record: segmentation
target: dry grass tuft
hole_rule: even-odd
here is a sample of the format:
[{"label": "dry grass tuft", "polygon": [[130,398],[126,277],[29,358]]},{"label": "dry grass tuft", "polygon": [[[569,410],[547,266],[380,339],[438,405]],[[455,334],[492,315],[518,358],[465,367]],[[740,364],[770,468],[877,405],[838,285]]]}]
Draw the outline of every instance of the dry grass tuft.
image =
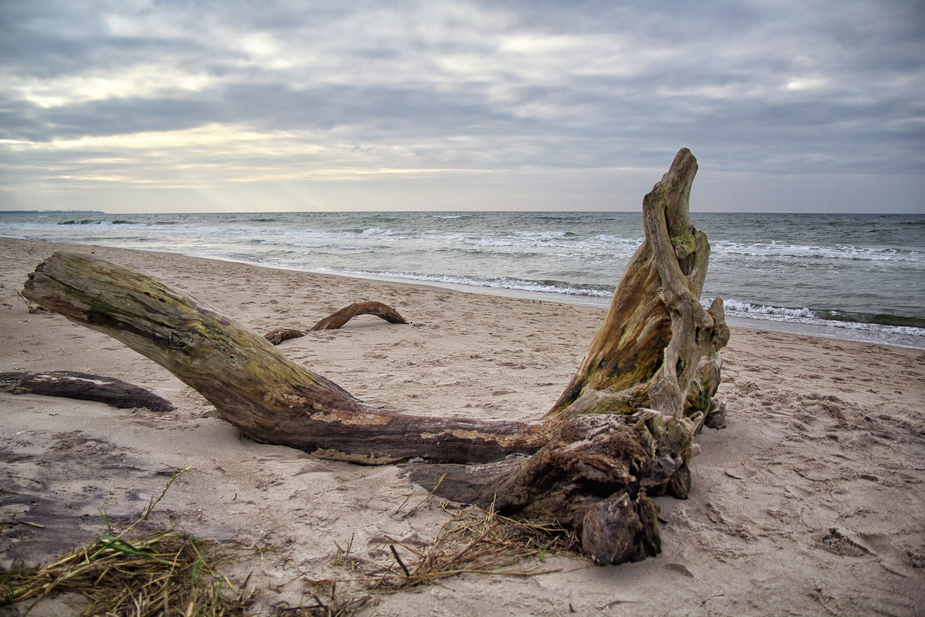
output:
[{"label": "dry grass tuft", "polygon": [[90,601],[82,614],[135,615],[139,617],[180,615],[221,616],[243,615],[252,598],[244,596],[244,585],[239,589],[226,577],[218,572],[217,567],[238,560],[231,544],[195,538],[174,530],[143,534],[132,539],[104,534],[88,545],[70,552],[52,564],[39,569],[24,569],[5,573],[0,581],[0,605],[36,598],[33,605],[49,595],[68,592],[83,595]]},{"label": "dry grass tuft", "polygon": [[[472,574],[528,577],[557,572],[543,567],[547,555],[564,554],[580,557],[580,543],[573,532],[555,524],[545,526],[521,522],[478,508],[469,508],[462,511],[444,526],[431,545],[422,551],[396,540],[387,545],[392,561],[383,565],[350,556],[350,544],[345,551],[339,547],[333,565],[345,567],[354,574],[349,578],[316,580],[304,579],[316,589],[314,606],[300,607],[304,612],[285,613],[300,617],[344,617],[355,614],[359,609],[375,601],[374,593],[394,593],[464,574]],[[532,557],[541,562],[530,569],[518,569],[513,567]],[[328,600],[323,602],[319,595],[327,596]]]},{"label": "dry grass tuft", "polygon": [[[530,558],[536,558],[543,564],[547,554],[560,553],[577,554],[577,542],[574,534],[556,524],[545,526],[521,522],[499,515],[492,510],[469,508],[461,512],[441,530],[430,547],[422,552],[397,541],[388,547],[396,562],[379,574],[371,589],[386,591],[398,591],[465,573],[513,576],[531,576],[552,572],[539,567],[527,570],[514,570],[509,568]],[[405,565],[406,559],[411,565]]]},{"label": "dry grass tuft", "polygon": [[241,560],[242,549],[235,543],[196,538],[175,530],[162,530],[128,537],[130,533],[141,521],[146,520],[184,469],[173,475],[158,498],[150,501],[139,519],[120,534],[114,535],[103,512],[107,531],[90,544],[72,551],[46,567],[0,572],[0,606],[35,598],[23,615],[28,614],[38,602],[49,596],[68,592],[82,595],[90,601],[82,615],[131,615],[135,617],[169,617],[173,615],[207,617],[242,616],[253,601],[253,594],[245,596],[246,579],[238,588],[217,568]]}]

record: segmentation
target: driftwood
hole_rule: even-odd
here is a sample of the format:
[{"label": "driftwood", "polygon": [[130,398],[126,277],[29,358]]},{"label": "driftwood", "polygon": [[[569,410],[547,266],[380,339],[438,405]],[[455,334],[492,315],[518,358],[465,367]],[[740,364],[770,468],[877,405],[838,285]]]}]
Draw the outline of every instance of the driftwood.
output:
[{"label": "driftwood", "polygon": [[721,299],[704,310],[699,301],[709,258],[708,240],[689,223],[689,192],[698,164],[686,148],[678,153],[669,171],[642,201],[646,236],[621,280],[604,323],[579,370],[549,414],[539,423],[445,419],[405,415],[364,404],[330,381],[291,362],[264,339],[193,298],[145,276],[87,256],[58,253],[38,266],[25,286],[24,296],[78,323],[105,332],[168,369],[212,402],[224,418],[254,439],[300,448],[318,456],[375,465],[422,457],[428,465],[411,467],[412,479],[425,485],[445,473],[437,494],[472,503],[492,504],[504,514],[540,521],[555,520],[580,532],[585,551],[600,565],[639,559],[659,552],[657,508],[649,497],[666,494],[685,499],[690,489],[690,462],[697,450],[692,438],[702,427],[720,379],[720,350],[728,340]]},{"label": "driftwood", "polygon": [[176,409],[170,402],[141,387],[117,379],[78,372],[65,371],[41,372],[10,372],[0,373],[0,392],[15,394],[33,394],[99,402],[118,408],[144,408],[157,412],[171,411]]},{"label": "driftwood", "polygon": [[533,452],[543,444],[541,424],[531,425],[520,422],[490,422],[410,416],[372,407],[355,398],[334,383],[299,366],[276,349],[269,341],[187,294],[169,288],[147,276],[90,256],[57,252],[32,272],[24,288],[24,296],[75,322],[107,334],[158,363],[209,400],[225,419],[255,440],[299,448],[322,457],[368,464],[388,463],[419,457],[442,462],[488,462],[515,452]]},{"label": "driftwood", "polygon": [[629,413],[640,407],[653,408],[676,417],[706,414],[719,383],[721,363],[718,350],[727,344],[730,335],[725,323],[722,300],[717,298],[707,311],[699,302],[706,276],[710,250],[706,235],[694,228],[689,219],[689,195],[698,164],[689,150],[683,149],[677,155],[670,170],[643,200],[643,211],[646,239],[633,256],[616,290],[607,315],[576,375],[548,415],[554,416],[568,409],[580,408],[582,413]]},{"label": "driftwood", "polygon": [[394,324],[409,324],[406,320],[394,309],[380,302],[374,301],[366,301],[352,304],[336,312],[321,320],[311,327],[310,331],[340,328],[353,318],[360,315],[372,315]]},{"label": "driftwood", "polygon": [[[371,315],[379,317],[390,323],[397,324],[409,324],[395,309],[377,301],[366,301],[352,304],[332,314],[316,323],[309,331],[333,329],[339,329],[354,317],[361,315]],[[304,336],[304,332],[294,329],[277,329],[265,334],[264,337],[274,345],[279,345],[282,341]]]},{"label": "driftwood", "polygon": [[302,337],[305,333],[299,330],[291,329],[277,329],[265,334],[264,337],[265,338],[274,345],[279,345],[282,341]]}]

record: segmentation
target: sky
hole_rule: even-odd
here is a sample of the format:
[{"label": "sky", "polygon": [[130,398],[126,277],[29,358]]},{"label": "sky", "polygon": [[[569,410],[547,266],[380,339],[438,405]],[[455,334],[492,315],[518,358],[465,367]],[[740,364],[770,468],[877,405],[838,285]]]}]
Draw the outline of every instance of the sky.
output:
[{"label": "sky", "polygon": [[111,212],[437,210],[635,210],[681,147],[690,147],[701,165],[690,202],[694,211],[877,212],[925,213],[925,4],[920,0],[676,0],[631,2],[567,0],[422,1],[204,0],[0,0],[0,210],[89,209]]}]

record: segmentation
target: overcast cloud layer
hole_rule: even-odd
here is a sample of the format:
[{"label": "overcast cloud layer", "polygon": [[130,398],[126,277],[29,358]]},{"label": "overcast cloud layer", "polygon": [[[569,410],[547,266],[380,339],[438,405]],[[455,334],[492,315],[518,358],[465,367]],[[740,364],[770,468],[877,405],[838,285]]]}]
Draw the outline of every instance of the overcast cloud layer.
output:
[{"label": "overcast cloud layer", "polygon": [[925,211],[925,7],[920,0],[583,2],[579,1],[253,2],[218,0],[108,2],[3,0],[0,4],[0,209],[89,208],[117,211],[348,209],[620,209],[635,208],[681,146],[690,147],[701,162],[702,210]]}]

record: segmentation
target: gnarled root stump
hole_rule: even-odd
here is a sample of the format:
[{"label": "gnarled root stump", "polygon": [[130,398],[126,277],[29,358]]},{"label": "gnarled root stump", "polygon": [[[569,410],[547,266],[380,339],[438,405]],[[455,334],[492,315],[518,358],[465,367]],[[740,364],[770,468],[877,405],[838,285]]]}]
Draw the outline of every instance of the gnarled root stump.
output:
[{"label": "gnarled root stump", "polygon": [[[657,554],[660,548],[657,520],[658,507],[649,498],[664,495],[686,498],[691,486],[689,463],[698,449],[693,440],[695,429],[691,420],[674,418],[653,410],[641,409],[631,415],[581,414],[552,421],[557,428],[546,445],[529,458],[508,460],[493,466],[435,465],[414,464],[408,474],[413,481],[447,498],[494,508],[503,515],[544,523],[555,523],[581,531],[583,550],[599,565],[636,561]],[[438,487],[433,480],[442,478]]]},{"label": "gnarled root stump", "polygon": [[424,485],[444,471],[437,494],[472,503],[493,504],[504,513],[529,519],[556,520],[580,532],[584,548],[598,565],[639,559],[658,552],[657,508],[649,497],[666,494],[684,499],[690,490],[690,462],[697,449],[692,438],[701,429],[720,380],[720,350],[729,339],[720,298],[706,310],[698,302],[708,266],[709,243],[689,222],[689,191],[698,165],[690,151],[681,149],[668,172],[642,201],[646,236],[620,282],[606,318],[577,374],[542,423],[493,422],[412,416],[374,408],[359,401],[332,382],[293,363],[267,341],[195,299],[137,273],[86,256],[58,253],[36,268],[25,287],[24,296],[74,321],[106,333],[168,369],[214,404],[223,417],[253,439],[304,449],[318,456],[369,464],[389,463],[419,457],[438,465],[411,468],[412,478]]}]

